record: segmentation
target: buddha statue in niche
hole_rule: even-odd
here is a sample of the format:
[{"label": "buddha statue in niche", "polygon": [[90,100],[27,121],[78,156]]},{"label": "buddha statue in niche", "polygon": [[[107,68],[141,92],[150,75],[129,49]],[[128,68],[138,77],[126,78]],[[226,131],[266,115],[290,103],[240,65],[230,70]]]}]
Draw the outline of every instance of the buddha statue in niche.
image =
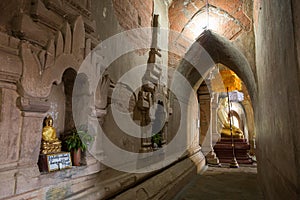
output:
[{"label": "buddha statue in niche", "polygon": [[[229,138],[231,137],[230,124],[230,119],[227,111],[226,110],[227,106],[228,108],[228,102],[227,98],[224,98],[220,100],[220,104],[219,107],[217,111],[218,118],[221,123],[221,127],[219,129],[219,133],[221,133],[221,137],[225,138]],[[232,132],[232,136],[235,138],[243,138],[243,131],[241,130],[237,127],[232,124],[231,123]]]},{"label": "buddha statue in niche", "polygon": [[41,152],[42,154],[57,153],[61,152],[61,141],[57,138],[56,134],[56,130],[53,126],[53,119],[51,116],[47,116],[45,120],[44,119],[45,125],[42,131],[42,139]]}]

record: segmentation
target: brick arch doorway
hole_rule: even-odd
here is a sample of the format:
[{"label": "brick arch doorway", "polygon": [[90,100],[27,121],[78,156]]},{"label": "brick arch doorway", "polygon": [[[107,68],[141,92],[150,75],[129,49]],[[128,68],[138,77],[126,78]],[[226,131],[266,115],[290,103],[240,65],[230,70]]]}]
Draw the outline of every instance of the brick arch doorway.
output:
[{"label": "brick arch doorway", "polygon": [[[220,63],[226,66],[231,70],[235,72],[244,83],[249,93],[253,105],[256,103],[257,89],[255,78],[250,65],[244,55],[227,39],[214,33],[209,30],[207,30],[202,33],[194,44],[190,48],[185,54],[176,70],[180,72],[189,82],[196,92],[201,84],[209,74],[213,67],[218,63]],[[191,122],[192,123],[187,124],[186,131],[187,135],[194,134],[189,132],[194,125],[193,122],[199,118],[199,112],[189,111],[187,115]],[[208,62],[207,54],[213,62]],[[177,79],[174,76],[173,79]],[[191,136],[187,136],[188,138]]]}]

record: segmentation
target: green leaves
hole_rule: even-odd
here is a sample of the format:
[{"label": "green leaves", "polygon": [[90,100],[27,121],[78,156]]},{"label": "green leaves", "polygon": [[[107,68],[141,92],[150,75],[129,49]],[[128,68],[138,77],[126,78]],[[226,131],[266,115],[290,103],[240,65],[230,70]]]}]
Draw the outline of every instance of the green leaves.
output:
[{"label": "green leaves", "polygon": [[83,151],[85,151],[90,143],[94,141],[94,137],[89,134],[88,133],[88,132],[82,129],[77,131],[76,129],[73,129],[71,133],[67,136],[66,137],[64,140],[68,150],[71,151],[72,149],[77,150],[80,148]]},{"label": "green leaves", "polygon": [[152,136],[152,142],[158,144],[156,145],[161,145],[162,139],[162,137],[160,133],[158,133]]}]

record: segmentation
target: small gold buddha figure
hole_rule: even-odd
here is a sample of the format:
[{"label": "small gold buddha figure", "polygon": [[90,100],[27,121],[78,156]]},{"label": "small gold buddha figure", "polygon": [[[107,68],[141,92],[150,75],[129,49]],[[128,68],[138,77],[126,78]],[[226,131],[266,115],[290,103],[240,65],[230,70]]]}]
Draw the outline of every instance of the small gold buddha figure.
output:
[{"label": "small gold buddha figure", "polygon": [[[226,138],[230,138],[231,136],[230,123],[228,114],[226,111],[226,107],[228,107],[228,102],[227,98],[223,98],[225,99],[221,99],[219,107],[217,112],[219,120],[221,123],[221,128],[219,128],[219,132],[221,133],[221,137]],[[237,127],[232,124],[231,123],[232,135],[235,138],[243,138],[243,131],[241,130]]]},{"label": "small gold buddha figure", "polygon": [[44,122],[45,122],[45,126],[43,127],[42,134],[42,139],[41,152],[42,154],[57,153],[61,152],[61,141],[57,138],[55,129],[53,126],[53,120],[51,116],[47,116],[47,117]]}]

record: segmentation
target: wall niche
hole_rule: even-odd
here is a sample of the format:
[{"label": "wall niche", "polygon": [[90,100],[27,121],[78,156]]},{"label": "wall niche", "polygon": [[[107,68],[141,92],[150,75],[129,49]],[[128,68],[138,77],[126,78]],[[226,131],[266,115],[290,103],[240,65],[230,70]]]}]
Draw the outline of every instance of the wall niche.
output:
[{"label": "wall niche", "polygon": [[62,78],[62,82],[59,84],[54,83],[52,87],[52,89],[48,99],[49,99],[50,103],[51,106],[49,111],[48,112],[49,115],[51,115],[54,121],[54,127],[55,127],[57,131],[58,137],[63,138],[64,134],[70,131],[75,128],[75,124],[73,119],[72,108],[72,96],[74,84],[76,77],[77,73],[74,69],[70,68],[68,68],[63,74]]},{"label": "wall niche", "polygon": [[75,124],[73,119],[72,104],[72,98],[74,83],[76,78],[77,72],[74,70],[70,68],[63,73],[62,82],[64,90],[64,94],[65,98],[64,97],[64,102],[65,108],[63,113],[62,111],[62,116],[64,113],[64,131],[65,133],[70,131],[75,128]]},{"label": "wall niche", "polygon": [[[63,152],[68,152],[67,143],[65,142],[69,135],[73,135],[74,130],[76,129],[75,124],[73,117],[73,107],[76,113],[78,111],[84,111],[77,106],[82,106],[84,102],[76,102],[76,95],[78,94],[73,94],[73,90],[76,78],[78,81],[79,79],[80,89],[88,90],[87,78],[80,73],[77,77],[77,72],[71,68],[67,68],[63,74],[61,84],[53,83],[53,85],[48,99],[50,103],[50,108],[46,116],[51,116],[53,119],[53,126],[56,130],[56,135],[62,143],[62,147],[61,152],[49,152],[41,151],[39,162],[40,171],[45,173],[45,168],[41,167],[41,163],[50,167],[48,159],[50,154],[59,154]],[[85,158],[87,154],[83,153],[80,160],[80,164],[76,165],[83,165],[87,164]],[[72,162],[74,166],[74,156],[71,151]],[[42,140],[42,145],[45,145],[45,140]],[[45,123],[43,122],[43,127],[45,127]],[[44,150],[46,148],[41,146]],[[75,101],[73,100],[75,95]],[[82,99],[88,99],[87,97]],[[89,95],[86,96],[89,97]]]}]

